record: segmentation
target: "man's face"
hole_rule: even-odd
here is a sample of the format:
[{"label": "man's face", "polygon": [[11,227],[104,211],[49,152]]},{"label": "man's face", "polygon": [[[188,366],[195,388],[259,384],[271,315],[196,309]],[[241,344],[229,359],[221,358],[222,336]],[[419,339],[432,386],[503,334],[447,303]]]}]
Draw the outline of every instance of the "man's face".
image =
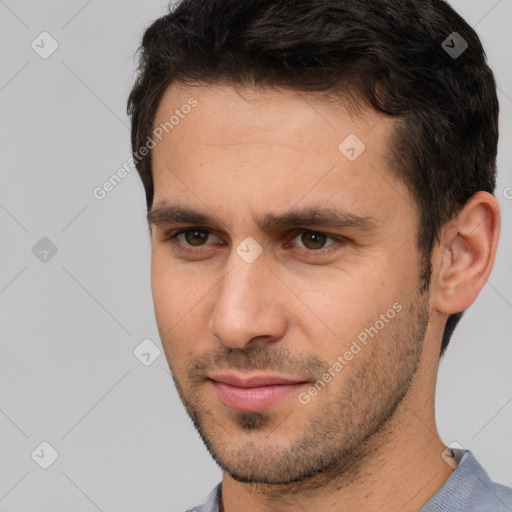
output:
[{"label": "man's face", "polygon": [[[290,91],[241,89],[241,95],[228,86],[171,87],[166,91],[157,112],[154,128],[178,116],[153,150],[154,211],[170,206],[201,212],[212,220],[196,222],[155,213],[152,234],[152,288],[157,323],[162,342],[181,399],[215,461],[237,481],[286,484],[336,469],[338,473],[358,459],[364,442],[384,425],[414,381],[429,315],[428,295],[418,293],[420,258],[416,248],[417,212],[407,188],[391,175],[386,158],[387,140],[393,129],[393,121],[371,110],[357,116],[313,96]],[[317,216],[317,220],[274,223],[262,221],[311,210],[338,212],[343,222],[331,224]],[[293,384],[265,386],[243,379],[254,376],[283,378]],[[239,385],[257,386],[252,391]]]}]

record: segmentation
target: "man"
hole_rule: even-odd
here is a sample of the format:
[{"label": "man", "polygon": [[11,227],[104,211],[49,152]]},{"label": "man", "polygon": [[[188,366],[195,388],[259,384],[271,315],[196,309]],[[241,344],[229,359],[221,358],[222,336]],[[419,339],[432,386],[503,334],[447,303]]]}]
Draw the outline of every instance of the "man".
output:
[{"label": "man", "polygon": [[473,303],[493,268],[501,219],[494,195],[498,107],[495,83],[476,33],[442,0],[292,0],[184,0],[148,28],[143,38],[139,74],[129,99],[134,159],[145,188],[152,241],[152,287],[156,318],[163,346],[179,394],[208,451],[223,470],[223,479],[202,505],[190,510],[209,512],[325,510],[370,511],[512,510],[512,489],[493,483],[469,451],[447,449],[437,433],[433,408],[438,362],[463,311]]}]

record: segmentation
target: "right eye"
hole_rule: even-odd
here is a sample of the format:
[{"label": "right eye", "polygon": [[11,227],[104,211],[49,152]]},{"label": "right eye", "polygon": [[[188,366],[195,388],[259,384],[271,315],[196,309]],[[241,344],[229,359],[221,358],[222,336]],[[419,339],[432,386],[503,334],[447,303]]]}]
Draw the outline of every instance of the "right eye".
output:
[{"label": "right eye", "polygon": [[180,249],[187,250],[193,250],[193,247],[202,247],[205,245],[212,245],[204,243],[207,241],[213,236],[220,240],[208,230],[194,227],[194,228],[183,229],[166,234],[164,240],[170,241],[172,243],[180,246]]}]

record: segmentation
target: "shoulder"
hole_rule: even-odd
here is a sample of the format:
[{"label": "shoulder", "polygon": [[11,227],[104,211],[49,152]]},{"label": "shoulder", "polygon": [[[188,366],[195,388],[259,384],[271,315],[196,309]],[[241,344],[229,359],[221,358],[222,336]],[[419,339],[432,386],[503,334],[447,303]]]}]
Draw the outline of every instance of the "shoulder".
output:
[{"label": "shoulder", "polygon": [[[499,509],[500,510],[508,511],[512,512],[512,488],[507,486],[492,482],[491,483],[492,487],[491,492],[496,496],[497,500],[496,506],[502,506],[502,509]],[[492,510],[498,510],[497,508]]]},{"label": "shoulder", "polygon": [[512,488],[491,481],[486,472],[469,451],[464,453],[456,470],[442,487],[421,510],[421,512],[446,512],[450,511],[479,512],[512,512]]},{"label": "shoulder", "polygon": [[220,501],[221,487],[222,483],[220,482],[208,495],[201,504],[193,507],[188,508],[185,512],[219,512],[219,505]]}]

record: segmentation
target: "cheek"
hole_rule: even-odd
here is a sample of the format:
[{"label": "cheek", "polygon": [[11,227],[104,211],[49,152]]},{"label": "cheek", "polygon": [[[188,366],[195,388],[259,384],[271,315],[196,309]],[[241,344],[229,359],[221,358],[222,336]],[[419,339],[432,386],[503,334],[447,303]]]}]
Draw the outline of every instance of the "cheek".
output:
[{"label": "cheek", "polygon": [[153,257],[151,269],[151,282],[152,294],[156,318],[159,328],[169,329],[177,321],[180,316],[180,310],[183,303],[179,300],[180,294],[180,289],[183,285],[178,275],[171,271],[170,269],[159,263],[157,258]]},{"label": "cheek", "polygon": [[[357,335],[373,324],[398,301],[403,300],[407,292],[403,276],[393,273],[392,269],[385,269],[380,265],[354,266],[349,272],[339,271],[319,281],[297,281],[292,285],[301,299],[301,303],[296,307],[296,317],[302,324],[304,332],[308,332],[308,339],[323,351],[330,345],[333,354],[344,350]],[[334,340],[327,344],[326,340]]]},{"label": "cheek", "polygon": [[191,274],[175,263],[170,261],[168,257],[162,257],[156,250],[152,257],[151,266],[151,286],[156,320],[162,344],[168,358],[172,358],[173,362],[191,359],[195,350],[200,346],[200,340],[204,338],[204,329],[208,322],[206,310],[209,290],[214,286],[209,279],[201,279]]},{"label": "cheek", "polygon": [[158,323],[168,329],[186,317],[187,312],[198,302],[201,296],[201,284],[195,279],[184,269],[169,257],[166,250],[156,246],[153,250],[151,261],[151,284],[153,300]]}]

